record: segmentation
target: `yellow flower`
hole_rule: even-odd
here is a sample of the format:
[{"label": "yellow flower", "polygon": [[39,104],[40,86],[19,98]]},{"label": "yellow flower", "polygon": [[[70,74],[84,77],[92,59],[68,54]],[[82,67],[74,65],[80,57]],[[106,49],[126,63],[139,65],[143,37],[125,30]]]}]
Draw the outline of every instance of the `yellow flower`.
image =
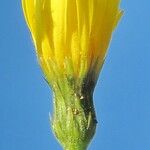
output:
[{"label": "yellow flower", "polygon": [[102,64],[104,60],[111,36],[114,29],[116,25],[122,14],[119,8],[119,4],[120,0],[22,0],[23,8],[26,21],[31,32],[36,49],[40,64],[43,70],[48,81],[50,82],[54,79],[56,72],[62,76],[68,74],[73,77],[78,79],[85,77],[87,73],[92,71],[96,79],[98,75]]},{"label": "yellow flower", "polygon": [[122,15],[122,11],[120,11],[119,6],[120,0],[22,0],[23,9],[26,21],[31,32],[39,63],[49,84],[52,88],[54,93],[54,113],[52,119],[52,128],[57,138],[63,146],[65,150],[85,150],[90,142],[95,132],[97,122],[93,102],[93,92],[100,70],[104,62],[107,50],[113,31]]}]

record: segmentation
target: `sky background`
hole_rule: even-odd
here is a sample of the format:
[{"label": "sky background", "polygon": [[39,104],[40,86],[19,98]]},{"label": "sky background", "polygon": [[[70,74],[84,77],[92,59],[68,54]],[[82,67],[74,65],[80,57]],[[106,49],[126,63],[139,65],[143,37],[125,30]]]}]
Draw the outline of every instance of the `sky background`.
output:
[{"label": "sky background", "polygon": [[[135,0],[122,0],[121,7],[125,13],[117,29],[113,35],[113,39],[110,46],[106,61],[103,68],[95,91],[94,98],[98,122],[97,131],[95,136],[88,150],[150,150],[150,17],[149,13],[150,7],[150,1],[146,0],[139,1]],[[0,150],[61,150],[61,148],[55,139],[50,129],[49,120],[49,112],[52,112],[52,95],[48,86],[43,79],[42,73],[37,63],[33,45],[26,25],[23,17],[20,0],[1,0],[0,11]]]}]

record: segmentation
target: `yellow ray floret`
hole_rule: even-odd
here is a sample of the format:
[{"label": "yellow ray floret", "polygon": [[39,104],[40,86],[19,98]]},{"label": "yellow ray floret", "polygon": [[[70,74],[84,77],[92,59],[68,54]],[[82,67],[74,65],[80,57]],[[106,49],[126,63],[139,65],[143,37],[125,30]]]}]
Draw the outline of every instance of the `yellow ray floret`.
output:
[{"label": "yellow ray floret", "polygon": [[[53,69],[56,69],[62,75],[68,72],[67,66],[69,65],[71,69],[70,72],[71,75],[79,78],[86,75],[89,71],[93,69],[93,66],[96,66],[96,73],[98,73],[101,65],[105,57],[106,53],[112,33],[116,26],[119,20],[122,15],[122,11],[120,11],[119,6],[120,0],[22,0],[23,9],[26,21],[29,28],[31,32],[36,49],[40,64],[44,71],[45,75],[49,78],[53,73]],[[70,64],[66,64],[67,61]]]}]

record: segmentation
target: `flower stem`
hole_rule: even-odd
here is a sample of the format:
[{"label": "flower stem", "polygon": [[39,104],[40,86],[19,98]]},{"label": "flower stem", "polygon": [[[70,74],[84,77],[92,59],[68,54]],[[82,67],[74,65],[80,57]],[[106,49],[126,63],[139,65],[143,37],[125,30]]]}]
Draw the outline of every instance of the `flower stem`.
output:
[{"label": "flower stem", "polygon": [[[52,127],[55,135],[58,140],[64,149],[65,150],[86,150],[95,132],[96,127],[96,123],[97,123],[94,109],[92,95],[92,91],[89,85],[87,89],[87,87],[83,87],[82,85],[78,86],[74,83],[69,81],[68,83],[65,79],[62,79],[53,86],[54,96],[54,113],[52,123]],[[77,89],[74,85],[76,85]]]},{"label": "flower stem", "polygon": [[86,147],[85,147],[81,145],[77,145],[71,144],[72,145],[67,145],[69,146],[63,149],[65,150],[86,150]]}]

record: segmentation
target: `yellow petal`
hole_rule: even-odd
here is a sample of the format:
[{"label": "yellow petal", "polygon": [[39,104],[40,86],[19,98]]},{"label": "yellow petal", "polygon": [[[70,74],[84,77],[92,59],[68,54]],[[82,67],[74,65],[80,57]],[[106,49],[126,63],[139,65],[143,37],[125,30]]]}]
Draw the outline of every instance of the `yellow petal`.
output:
[{"label": "yellow petal", "polygon": [[[47,66],[47,63],[51,58],[57,67],[56,67],[62,74],[66,75],[67,71],[65,62],[70,62],[73,69],[72,76],[79,78],[86,76],[89,71],[93,70],[93,66],[97,66],[93,74],[98,74],[101,65],[105,58],[111,37],[113,31],[122,15],[122,11],[120,11],[119,6],[120,0],[22,0],[22,4],[25,17],[28,26],[31,32],[37,52],[38,58],[42,58],[41,66]],[[44,71],[46,75],[48,71]],[[53,66],[51,63],[48,64]],[[51,67],[47,67],[50,69]]]}]

